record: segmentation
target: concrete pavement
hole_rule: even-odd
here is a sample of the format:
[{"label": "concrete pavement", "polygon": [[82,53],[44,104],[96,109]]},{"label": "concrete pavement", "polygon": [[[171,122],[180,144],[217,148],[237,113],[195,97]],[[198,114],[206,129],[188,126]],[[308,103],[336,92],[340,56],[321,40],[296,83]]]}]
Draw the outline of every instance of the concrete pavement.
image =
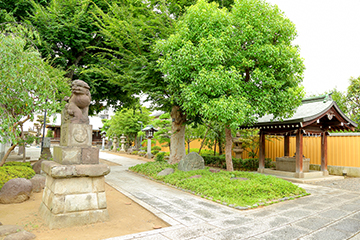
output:
[{"label": "concrete pavement", "polygon": [[110,174],[106,176],[106,182],[126,195],[171,225],[166,228],[113,238],[111,240],[139,239],[144,240],[193,239],[202,240],[217,239],[221,240],[242,239],[352,239],[360,239],[360,213],[360,193],[314,185],[304,184],[297,184],[307,190],[311,195],[297,199],[283,202],[255,209],[243,211],[230,208],[156,182],[149,180],[134,173],[127,171],[128,167],[141,163],[142,161],[101,152],[100,158],[113,162],[121,164],[121,166],[112,166]]}]

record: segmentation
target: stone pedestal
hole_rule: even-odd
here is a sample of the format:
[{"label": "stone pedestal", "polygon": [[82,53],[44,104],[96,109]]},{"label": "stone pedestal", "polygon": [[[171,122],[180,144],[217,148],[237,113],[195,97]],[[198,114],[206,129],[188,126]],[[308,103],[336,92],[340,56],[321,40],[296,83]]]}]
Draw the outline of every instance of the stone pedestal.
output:
[{"label": "stone pedestal", "polygon": [[99,149],[91,146],[92,142],[92,126],[87,124],[66,123],[61,125],[61,137],[60,146],[54,146],[54,161],[43,161],[42,165],[42,169],[46,174],[46,184],[40,209],[40,214],[51,229],[68,227],[76,225],[81,225],[93,223],[100,221],[105,221],[109,219],[106,202],[104,176],[110,172],[109,166],[103,164],[99,164]]},{"label": "stone pedestal", "polygon": [[[295,172],[296,170],[296,158],[294,157],[290,157],[287,156],[283,157],[277,157],[276,160],[276,170],[292,172]],[[310,160],[309,158],[303,158],[303,172],[309,172]],[[301,177],[300,175],[299,177]]]},{"label": "stone pedestal", "polygon": [[40,206],[40,214],[48,225],[50,229],[68,227],[78,225],[83,225],[108,220],[109,218],[106,201],[105,190],[105,184],[104,175],[108,174],[110,170],[108,166],[104,164],[92,165],[64,165],[51,161],[44,161],[42,164],[42,169],[46,174],[46,182],[42,202]]}]

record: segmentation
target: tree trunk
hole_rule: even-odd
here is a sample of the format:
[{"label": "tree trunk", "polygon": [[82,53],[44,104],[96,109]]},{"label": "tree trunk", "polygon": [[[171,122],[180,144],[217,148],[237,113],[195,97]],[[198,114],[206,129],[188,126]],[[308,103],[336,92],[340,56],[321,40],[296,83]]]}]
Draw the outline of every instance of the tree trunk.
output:
[{"label": "tree trunk", "polygon": [[228,125],[227,127],[226,125],[225,130],[226,140],[225,149],[226,165],[227,171],[232,171],[234,170],[233,167],[232,157],[231,153],[232,149],[232,137],[231,130]]},{"label": "tree trunk", "polygon": [[221,139],[219,136],[218,140],[219,154],[220,155],[222,155],[223,154],[223,150],[221,145],[222,145]]},{"label": "tree trunk", "polygon": [[179,106],[173,106],[172,109],[171,113],[172,123],[172,130],[170,150],[170,158],[169,163],[172,164],[178,163],[186,154],[185,147],[185,126],[186,118],[185,114],[181,111]]},{"label": "tree trunk", "polygon": [[18,144],[13,144],[7,151],[3,158],[2,159],[0,163],[0,167],[4,165],[6,161],[6,160],[10,154],[11,152]]},{"label": "tree trunk", "polygon": [[209,126],[206,131],[203,139],[200,147],[199,150],[198,154],[202,153],[201,152],[201,150],[203,146],[205,140],[209,129]]},{"label": "tree trunk", "polygon": [[217,142],[215,138],[214,143],[214,157],[216,154],[216,148]]},{"label": "tree trunk", "polygon": [[188,147],[187,145],[188,149],[188,155],[190,152],[190,144],[191,140],[190,142],[188,138],[187,143]]}]

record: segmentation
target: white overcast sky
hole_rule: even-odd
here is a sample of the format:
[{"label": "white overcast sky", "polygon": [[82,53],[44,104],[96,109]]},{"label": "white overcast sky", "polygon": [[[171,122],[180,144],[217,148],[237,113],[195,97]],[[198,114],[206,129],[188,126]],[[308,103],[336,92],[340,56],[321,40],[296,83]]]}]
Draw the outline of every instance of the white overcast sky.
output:
[{"label": "white overcast sky", "polygon": [[304,61],[306,68],[303,83],[307,95],[314,94],[320,94],[335,87],[341,91],[345,91],[349,85],[349,77],[360,77],[360,0],[345,0],[341,1],[337,0],[266,0],[274,6],[275,3],[296,26],[298,37],[293,43],[300,46],[300,54]]}]

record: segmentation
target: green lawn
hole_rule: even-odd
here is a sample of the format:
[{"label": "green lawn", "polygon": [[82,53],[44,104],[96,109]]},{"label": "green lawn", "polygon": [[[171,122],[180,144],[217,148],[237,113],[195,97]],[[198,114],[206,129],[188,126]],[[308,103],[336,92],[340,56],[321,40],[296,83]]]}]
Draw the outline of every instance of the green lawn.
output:
[{"label": "green lawn", "polygon": [[[271,176],[248,172],[236,171],[232,172],[222,171],[215,173],[210,172],[208,167],[205,169],[186,172],[177,170],[177,164],[172,165],[162,162],[150,162],[137,165],[130,168],[132,171],[143,174],[152,178],[172,185],[182,189],[187,190],[202,197],[218,202],[225,203],[228,205],[245,207],[248,206],[252,207],[255,204],[261,205],[276,202],[283,198],[287,197],[291,198],[295,197],[308,195],[305,190],[297,186],[290,182]],[[165,176],[157,176],[157,174],[165,168],[172,168],[176,170],[173,174]],[[196,175],[201,175],[201,178],[189,178]],[[230,179],[235,177],[241,178],[245,178],[248,180],[240,179]]]}]

